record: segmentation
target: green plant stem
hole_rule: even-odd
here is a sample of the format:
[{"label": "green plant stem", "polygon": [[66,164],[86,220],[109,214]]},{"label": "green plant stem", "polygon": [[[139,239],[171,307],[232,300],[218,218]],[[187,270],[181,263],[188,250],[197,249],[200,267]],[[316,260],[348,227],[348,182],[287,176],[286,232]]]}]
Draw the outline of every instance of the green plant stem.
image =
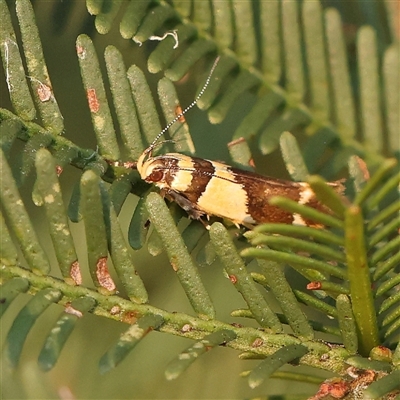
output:
[{"label": "green plant stem", "polygon": [[[301,344],[309,349],[309,353],[300,359],[300,364],[307,365],[331,371],[340,374],[344,374],[346,369],[345,359],[349,354],[345,349],[338,347],[333,347],[319,341],[308,341],[302,342],[291,335],[283,334],[268,334],[262,330],[248,327],[235,326],[216,320],[207,321],[186,314],[169,312],[149,305],[137,304],[116,295],[106,296],[94,290],[79,286],[72,286],[59,279],[48,276],[40,276],[18,266],[4,266],[0,266],[0,280],[1,284],[14,277],[21,277],[27,279],[31,285],[28,292],[33,295],[42,289],[49,288],[58,289],[63,295],[57,303],[64,306],[76,299],[83,296],[90,296],[96,301],[96,305],[91,312],[96,315],[120,321],[128,324],[132,324],[132,314],[137,318],[146,315],[159,315],[166,321],[159,329],[160,331],[195,340],[200,340],[212,332],[225,329],[232,330],[237,335],[237,339],[229,342],[226,346],[236,349],[242,352],[248,351],[265,356],[272,354],[279,348],[292,344]],[[253,346],[254,340],[257,340],[258,346]],[[121,311],[115,314],[115,308]]]}]

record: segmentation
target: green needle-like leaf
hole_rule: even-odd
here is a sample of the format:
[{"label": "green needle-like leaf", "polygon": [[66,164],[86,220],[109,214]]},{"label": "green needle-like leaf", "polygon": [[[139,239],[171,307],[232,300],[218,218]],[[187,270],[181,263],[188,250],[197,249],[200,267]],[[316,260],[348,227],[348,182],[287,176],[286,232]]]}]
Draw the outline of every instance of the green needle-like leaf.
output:
[{"label": "green needle-like leaf", "polygon": [[360,79],[360,96],[362,123],[363,133],[368,146],[381,151],[383,146],[382,140],[383,136],[381,131],[382,123],[380,101],[379,78],[378,71],[377,46],[375,32],[372,27],[361,27],[358,33],[357,43],[358,65],[358,71]]},{"label": "green needle-like leaf", "polygon": [[294,290],[294,293],[298,299],[299,300],[309,306],[313,307],[321,312],[325,315],[332,316],[330,317],[337,318],[337,309],[324,301],[315,297],[314,296],[299,290]]},{"label": "green needle-like leaf", "polygon": [[95,300],[90,297],[83,297],[72,302],[72,304],[66,308],[59,318],[47,337],[40,353],[38,360],[39,365],[45,372],[53,368],[59,358],[61,352],[66,342],[73,330],[78,319],[86,312],[92,309],[95,304]]},{"label": "green needle-like leaf", "polygon": [[46,255],[40,244],[17,188],[5,156],[2,150],[0,150],[0,169],[1,173],[0,186],[0,200],[11,227],[21,247],[23,254],[31,269],[42,274],[47,274],[50,270],[50,266]]},{"label": "green needle-like leaf", "polygon": [[166,250],[172,266],[177,275],[184,290],[195,311],[202,317],[207,318],[213,318],[215,315],[215,311],[209,296],[201,280],[198,270],[194,265],[188,252],[164,201],[157,193],[150,193],[146,200],[146,205],[151,221],[160,237],[164,247]]},{"label": "green needle-like leaf", "polygon": [[326,51],[325,47],[322,14],[322,7],[320,2],[304,2],[302,5],[302,15],[304,19],[304,28],[307,56],[307,63],[309,72],[311,95],[311,102],[315,118],[319,124],[328,122],[330,104],[329,99],[327,62],[325,55]]},{"label": "green needle-like leaf", "polygon": [[359,339],[359,350],[361,354],[368,355],[370,350],[379,344],[378,332],[375,307],[374,307],[371,289],[371,281],[366,252],[364,234],[363,221],[360,209],[355,206],[351,206],[346,210],[345,223],[346,253],[348,268],[348,277],[349,281],[353,312],[357,327]]},{"label": "green needle-like leaf", "polygon": [[144,74],[136,65],[132,65],[128,70],[128,79],[130,83],[133,98],[135,103],[137,114],[138,114],[141,132],[146,141],[146,145],[151,143],[156,135],[161,131],[161,128],[155,105],[151,93],[151,91],[145,78]]},{"label": "green needle-like leaf", "polygon": [[[228,54],[229,55],[221,55],[217,66],[210,81],[210,83],[207,87],[207,89],[197,103],[198,107],[203,110],[210,108],[212,104],[214,104],[218,98],[221,90],[221,86],[224,80],[228,78],[232,72],[232,71],[237,65],[237,60],[233,56]],[[201,85],[197,89],[196,95],[198,95],[200,91],[204,86],[204,83],[206,79],[206,75]]]},{"label": "green needle-like leaf", "polygon": [[386,110],[385,114],[388,131],[389,150],[393,151],[395,153],[400,151],[400,133],[398,128],[399,124],[399,119],[400,97],[398,89],[400,82],[398,72],[400,68],[400,63],[399,50],[397,43],[393,43],[386,51],[384,56],[383,65],[384,92],[385,96],[385,106]]},{"label": "green needle-like leaf", "polygon": [[120,25],[120,33],[124,39],[131,39],[135,35],[140,24],[143,18],[146,14],[148,7],[152,0],[142,0],[139,2],[129,2],[122,19]]},{"label": "green needle-like leaf", "polygon": [[104,0],[86,0],[86,6],[90,14],[94,15],[98,15],[101,12]]},{"label": "green needle-like leaf", "polygon": [[284,253],[279,251],[266,249],[252,248],[247,248],[242,251],[241,254],[244,257],[251,257],[262,258],[268,260],[293,264],[297,267],[301,267],[313,269],[320,272],[327,273],[331,275],[342,279],[346,277],[346,272],[340,268],[324,262],[306,257],[290,253]]},{"label": "green needle-like leaf", "polygon": [[229,278],[246,301],[254,317],[261,326],[270,328],[275,332],[282,332],[282,327],[277,317],[266,302],[251,278],[250,274],[246,270],[245,264],[237,252],[228,233],[221,223],[215,223],[211,226],[210,233],[210,237],[213,242],[217,254],[224,266]]},{"label": "green needle-like leaf", "polygon": [[[166,3],[162,3],[151,9],[151,12],[145,14],[143,19],[140,24],[140,26],[133,37],[133,40],[137,43],[141,44],[145,41],[149,39],[152,35],[160,29],[166,21],[176,16],[175,10]],[[144,4],[147,5],[147,2]]]},{"label": "green needle-like leaf", "polygon": [[257,48],[255,39],[254,24],[252,1],[250,0],[232,0],[232,9],[234,17],[236,31],[235,44],[235,51],[239,59],[243,65],[250,66],[254,64],[257,58]]},{"label": "green needle-like leaf", "polygon": [[26,80],[25,71],[23,66],[20,52],[15,33],[12,26],[10,14],[5,0],[0,0],[0,14],[2,17],[2,21],[0,25],[0,45],[1,56],[6,77],[6,82],[11,101],[13,105],[15,112],[22,118],[29,121],[35,118],[36,112],[32,98]]},{"label": "green needle-like leaf", "polygon": [[330,208],[337,215],[341,218],[344,216],[345,206],[343,198],[341,196],[341,183],[335,183],[339,186],[333,187],[325,182],[321,177],[313,175],[309,178],[308,182],[315,193],[319,201]]},{"label": "green needle-like leaf", "polygon": [[305,339],[311,339],[314,337],[314,333],[305,315],[301,309],[291,288],[285,277],[284,273],[281,266],[274,262],[268,262],[260,259],[258,262],[271,290],[279,304],[290,326],[297,337],[302,337]]},{"label": "green needle-like leaf", "polygon": [[372,360],[356,355],[347,358],[346,363],[357,368],[364,370],[370,370],[377,371],[390,372],[392,368],[391,367],[390,363],[389,363],[385,361],[376,360]]},{"label": "green needle-like leaf", "polygon": [[29,287],[29,281],[23,278],[17,278],[13,278],[0,286],[0,318],[1,318],[9,306],[16,297],[22,292],[26,292]]},{"label": "green needle-like leaf", "polygon": [[361,192],[358,193],[354,201],[354,205],[362,205],[370,195],[374,191],[385,176],[385,175],[397,165],[397,160],[393,159],[387,159],[382,163],[377,171],[373,174],[368,182]]},{"label": "green needle-like leaf", "polygon": [[301,357],[307,353],[307,348],[301,345],[290,345],[277,350],[273,355],[269,356],[264,360],[259,363],[257,367],[251,372],[248,379],[249,385],[252,389],[258,386],[272,375],[276,370],[284,365],[289,362],[291,362],[295,359]]},{"label": "green needle-like leaf", "polygon": [[7,227],[2,213],[0,211],[0,262],[6,264],[4,265],[9,265],[16,264],[18,257],[17,250],[13,242]]},{"label": "green needle-like leaf", "polygon": [[283,132],[280,138],[280,146],[285,165],[291,177],[296,181],[305,181],[309,175],[308,171],[301,153],[297,142],[294,136],[289,132]]},{"label": "green needle-like leaf", "polygon": [[251,242],[253,245],[258,246],[264,244],[271,247],[275,249],[279,249],[283,250],[287,249],[306,252],[324,257],[330,261],[338,261],[345,262],[345,257],[343,253],[330,247],[319,244],[314,243],[304,240],[281,236],[276,236],[256,235]]},{"label": "green needle-like leaf", "polygon": [[267,233],[278,234],[288,236],[299,237],[297,236],[311,238],[317,241],[327,244],[342,246],[344,245],[344,239],[340,236],[333,233],[325,230],[302,226],[294,226],[283,224],[263,224],[256,227],[253,232]]},{"label": "green needle-like leaf", "polygon": [[293,213],[298,213],[304,217],[325,225],[337,228],[343,228],[343,222],[339,219],[322,212],[316,210],[310,207],[305,206],[298,203],[282,196],[276,196],[270,199],[270,204],[275,205]]},{"label": "green needle-like leaf", "polygon": [[117,216],[113,207],[109,207],[110,231],[109,246],[110,250],[110,254],[115,270],[129,297],[133,301],[140,303],[146,303],[148,300],[148,295],[142,280],[136,271],[133,261],[126,244]]},{"label": "green needle-like leaf", "polygon": [[378,205],[385,197],[389,195],[391,191],[398,190],[398,189],[400,182],[400,171],[399,173],[395,173],[392,177],[388,179],[384,185],[373,195],[369,201],[369,206],[371,209]]},{"label": "green needle-like leaf", "polygon": [[40,194],[41,200],[45,208],[50,232],[60,269],[63,276],[66,280],[73,284],[81,284],[81,280],[79,268],[77,261],[77,256],[71,233],[59,183],[56,172],[56,167],[52,156],[47,149],[40,149],[36,155],[36,166],[37,176],[36,187]]},{"label": "green needle-like leaf", "polygon": [[121,336],[117,343],[106,352],[100,359],[99,364],[100,373],[103,374],[116,367],[129,353],[149,332],[160,327],[165,320],[159,315],[148,315],[142,317],[125,332]]},{"label": "green needle-like leaf", "polygon": [[208,32],[210,31],[212,25],[212,21],[211,6],[210,2],[199,1],[195,1],[193,4],[193,9],[192,18],[194,23],[198,26],[201,31]]},{"label": "green needle-like leaf", "polygon": [[104,55],[107,68],[108,75],[110,82],[110,86],[113,97],[113,101],[117,116],[120,130],[124,145],[128,152],[128,159],[136,161],[142,152],[143,145],[140,133],[140,128],[135,105],[132,98],[131,88],[127,76],[122,55],[114,46],[108,46],[105,51]]},{"label": "green needle-like leaf", "polygon": [[[168,123],[173,120],[182,111],[179,107],[179,102],[175,88],[170,80],[164,78],[159,81],[158,86],[158,93],[165,118]],[[168,130],[170,137],[175,142],[175,149],[180,152],[192,154],[195,154],[195,149],[189,130],[188,124],[184,121],[177,121]]]},{"label": "green needle-like leaf", "polygon": [[122,3],[115,1],[106,1],[103,5],[101,12],[96,15],[95,24],[96,28],[99,33],[104,34],[108,33],[112,27],[114,19],[116,16]]},{"label": "green needle-like leaf", "polygon": [[231,48],[234,39],[233,30],[233,26],[232,11],[231,3],[222,1],[212,1],[213,12],[214,22],[214,30],[215,28],[214,36],[217,43],[221,46],[225,48]]},{"label": "green needle-like leaf", "polygon": [[301,51],[300,30],[298,14],[299,3],[286,0],[282,1],[282,24],[285,28],[283,31],[283,37],[285,64],[286,79],[287,79],[286,87],[292,103],[295,104],[301,101],[303,97],[305,88],[303,65]]},{"label": "green needle-like leaf", "polygon": [[112,118],[106,96],[105,89],[98,59],[92,40],[87,35],[81,35],[77,38],[76,45],[77,53],[82,76],[92,120],[96,135],[98,145],[100,152],[105,159],[112,160],[119,160],[120,154],[116,139]]},{"label": "green needle-like leaf", "polygon": [[283,92],[276,87],[273,87],[264,94],[259,96],[256,102],[250,111],[243,119],[234,133],[233,139],[237,140],[241,138],[254,138],[258,132],[262,127],[265,122],[276,109],[284,101]]},{"label": "green needle-like leaf", "polygon": [[343,342],[344,346],[350,353],[355,354],[358,349],[358,342],[356,324],[352,310],[351,303],[349,297],[341,293],[336,300],[336,305],[338,312],[338,320]]},{"label": "green needle-like leaf", "polygon": [[222,122],[225,118],[229,110],[232,106],[235,100],[248,90],[259,84],[259,77],[251,74],[246,70],[242,70],[239,74],[232,85],[230,85],[228,90],[224,94],[218,103],[210,109],[209,114],[209,118],[210,122],[214,124]]},{"label": "green needle-like leaf", "polygon": [[[151,54],[148,59],[148,68],[149,72],[156,73],[166,69],[170,66],[174,56],[176,48],[175,49],[176,43],[175,38],[169,35],[155,48]],[[191,40],[196,33],[195,27],[191,24],[179,24],[174,30],[176,31],[178,38],[179,42],[179,46],[183,46],[187,42]]]},{"label": "green needle-like leaf", "polygon": [[236,335],[233,331],[227,330],[220,330],[222,331],[217,331],[205,337],[205,338],[191,346],[182,353],[174,360],[169,364],[165,372],[166,377],[169,381],[175,379],[180,375],[201,355],[215,347],[236,339]]},{"label": "green needle-like leaf", "polygon": [[243,138],[233,141],[228,144],[228,148],[232,161],[240,168],[247,170],[253,170],[251,165],[253,160],[250,148],[247,141]]},{"label": "green needle-like leaf", "polygon": [[215,43],[209,40],[203,39],[198,39],[193,42],[176,61],[174,61],[170,67],[165,71],[165,76],[172,81],[177,81],[183,78],[184,76],[195,63],[204,56],[210,53],[214,53],[216,49]]},{"label": "green needle-like leaf", "polygon": [[133,249],[138,250],[142,248],[145,242],[148,233],[149,225],[149,219],[146,207],[145,208],[146,194],[140,198],[137,204],[134,212],[131,219],[128,232],[128,240],[130,245]]},{"label": "green needle-like leaf", "polygon": [[[367,226],[369,231],[375,228],[382,222],[391,217],[395,214],[395,216],[394,220],[398,221],[400,217],[399,216],[398,214],[400,210],[400,203],[398,202],[394,202],[375,215],[369,222]],[[373,242],[373,239],[371,239],[371,242]],[[376,234],[378,235],[379,230]]]},{"label": "green needle-like leaf", "polygon": [[266,2],[260,2],[260,19],[261,41],[261,46],[262,48],[261,53],[262,71],[267,82],[272,83],[277,83],[281,76],[282,65],[280,61],[282,48],[281,43],[281,32],[280,30],[282,22],[280,16],[280,0],[271,0]]},{"label": "green needle-like leaf", "polygon": [[330,8],[325,13],[325,18],[327,42],[327,46],[329,55],[328,59],[329,61],[335,111],[337,131],[340,136],[345,140],[349,140],[355,136],[356,130],[356,117],[354,99],[352,93],[346,48],[343,33],[341,17],[338,10],[334,8]]},{"label": "green needle-like leaf", "polygon": [[192,221],[185,229],[182,233],[182,237],[189,252],[190,253],[192,252],[197,245],[201,239],[205,235],[207,231],[205,230],[204,225],[197,221]]},{"label": "green needle-like leaf", "polygon": [[7,335],[3,350],[11,367],[15,368],[19,361],[23,346],[29,332],[36,321],[42,314],[53,302],[57,302],[61,297],[60,291],[51,288],[47,288],[37,293],[19,313],[15,319]]},{"label": "green needle-like leaf", "polygon": [[397,370],[392,372],[388,375],[374,382],[364,391],[363,396],[366,399],[376,399],[383,398],[384,396],[397,389],[398,391],[400,388],[400,371]]},{"label": "green needle-like leaf", "polygon": [[92,279],[96,286],[105,293],[111,294],[115,291],[116,286],[108,270],[107,261],[108,252],[105,221],[104,210],[108,208],[110,204],[103,204],[103,201],[106,201],[102,195],[100,187],[100,179],[93,171],[89,170],[82,175],[81,182],[81,187],[82,203],[81,208],[84,221],[88,251],[88,255],[89,267]]},{"label": "green needle-like leaf", "polygon": [[22,38],[22,42],[28,71],[27,78],[30,80],[35,102],[40,114],[44,126],[50,131],[57,135],[63,131],[64,127],[63,119],[55,97],[45,61],[33,10],[30,0],[16,0],[16,9]]},{"label": "green needle-like leaf", "polygon": [[270,154],[276,149],[279,144],[279,139],[283,131],[291,131],[301,126],[308,124],[311,120],[311,116],[305,107],[288,107],[285,111],[272,121],[262,133],[259,145],[260,149],[263,154]]}]

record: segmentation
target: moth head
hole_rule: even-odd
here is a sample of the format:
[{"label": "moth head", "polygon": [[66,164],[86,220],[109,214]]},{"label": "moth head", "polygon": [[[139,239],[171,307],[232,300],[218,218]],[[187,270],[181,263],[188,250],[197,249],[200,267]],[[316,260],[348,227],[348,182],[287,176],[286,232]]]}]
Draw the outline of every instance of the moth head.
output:
[{"label": "moth head", "polygon": [[156,157],[152,157],[144,152],[139,158],[137,165],[137,169],[142,179],[149,183],[154,184],[161,188],[170,188],[172,184],[174,176],[177,170],[177,166],[178,160],[174,155],[168,154],[161,156]]}]

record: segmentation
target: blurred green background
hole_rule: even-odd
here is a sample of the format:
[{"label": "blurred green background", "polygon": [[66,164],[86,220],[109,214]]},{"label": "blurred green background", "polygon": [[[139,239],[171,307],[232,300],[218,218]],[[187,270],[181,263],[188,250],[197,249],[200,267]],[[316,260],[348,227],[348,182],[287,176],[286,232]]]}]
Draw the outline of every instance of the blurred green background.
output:
[{"label": "blurred green background", "polygon": [[[98,373],[98,360],[127,327],[126,325],[91,315],[81,319],[66,345],[58,363],[52,371],[45,373],[38,368],[37,358],[44,340],[63,308],[54,304],[38,321],[28,336],[18,369],[11,372],[2,367],[1,376],[1,399],[167,399],[236,399],[278,393],[315,393],[316,387],[311,385],[300,385],[272,379],[255,390],[249,389],[247,381],[239,376],[240,372],[255,367],[255,361],[239,361],[235,351],[220,347],[200,358],[177,381],[167,382],[164,376],[165,367],[177,354],[193,343],[189,340],[155,332],[149,334],[117,368],[103,376]],[[76,37],[83,32],[89,34],[94,42],[104,71],[103,55],[106,45],[113,44],[122,52],[127,66],[135,63],[146,72],[146,58],[153,44],[140,46],[121,37],[116,26],[108,35],[99,35],[94,29],[94,19],[87,13],[85,1],[33,1],[43,48],[55,94],[64,118],[67,138],[84,148],[97,148],[79,69],[75,47]],[[135,254],[135,264],[147,287],[152,305],[171,311],[192,312],[187,300],[165,256],[151,258],[145,250]],[[213,126],[208,122],[206,114],[195,108],[186,116],[194,139],[198,156],[212,159],[229,160],[226,145],[241,115],[245,115],[254,100],[249,93],[239,100],[221,125]],[[252,321],[229,317],[230,310],[244,306],[243,300],[223,274],[222,269],[215,263],[201,269],[203,279],[215,304],[218,319],[229,322],[252,324]],[[43,245],[52,257],[53,265],[56,264],[45,221],[43,210],[34,206],[31,197],[33,178],[23,188],[24,200]],[[29,295],[20,295],[1,320],[1,345],[4,340],[15,315],[29,299]],[[196,88],[192,76],[176,84],[182,106],[189,104],[194,98]],[[87,270],[83,226],[79,223],[71,226],[83,270]],[[66,190],[80,177],[80,171],[68,166],[64,171],[61,178],[66,205],[71,194]],[[262,172],[278,177],[287,177],[280,155],[276,153],[268,157],[268,165],[274,165],[273,172],[261,167]],[[125,204],[120,216],[122,227],[126,234],[136,199],[132,195]],[[0,106],[11,110],[3,70],[1,70],[0,89]],[[163,76],[146,73],[154,95],[157,81]],[[6,1],[14,14],[14,1]],[[83,283],[90,285],[90,279],[87,274]],[[301,367],[286,367],[298,371]],[[53,275],[59,276],[56,267]],[[350,14],[346,21],[352,23]]]}]

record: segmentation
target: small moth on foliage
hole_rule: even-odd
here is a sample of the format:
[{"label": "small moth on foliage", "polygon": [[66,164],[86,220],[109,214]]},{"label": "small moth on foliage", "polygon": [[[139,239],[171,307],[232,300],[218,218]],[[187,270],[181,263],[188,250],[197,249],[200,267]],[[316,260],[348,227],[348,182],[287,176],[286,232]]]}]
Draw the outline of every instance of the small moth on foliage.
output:
[{"label": "small moth on foliage", "polygon": [[[313,226],[317,224],[311,220],[306,220],[298,214],[294,214],[269,204],[269,200],[275,196],[284,196],[301,204],[309,206],[326,213],[331,212],[328,208],[319,202],[309,184],[305,182],[295,182],[266,177],[259,174],[232,167],[222,163],[176,153],[169,153],[153,157],[152,153],[160,137],[191,108],[195,105],[206,89],[219,59],[217,58],[202,89],[196,99],[161,131],[147,149],[142,153],[137,162],[137,169],[143,180],[160,188],[163,195],[175,202],[186,211],[191,218],[200,220],[202,216],[215,216],[227,219],[238,225],[249,227],[262,223],[281,223]],[[340,193],[344,190],[340,182],[327,183]]]}]

